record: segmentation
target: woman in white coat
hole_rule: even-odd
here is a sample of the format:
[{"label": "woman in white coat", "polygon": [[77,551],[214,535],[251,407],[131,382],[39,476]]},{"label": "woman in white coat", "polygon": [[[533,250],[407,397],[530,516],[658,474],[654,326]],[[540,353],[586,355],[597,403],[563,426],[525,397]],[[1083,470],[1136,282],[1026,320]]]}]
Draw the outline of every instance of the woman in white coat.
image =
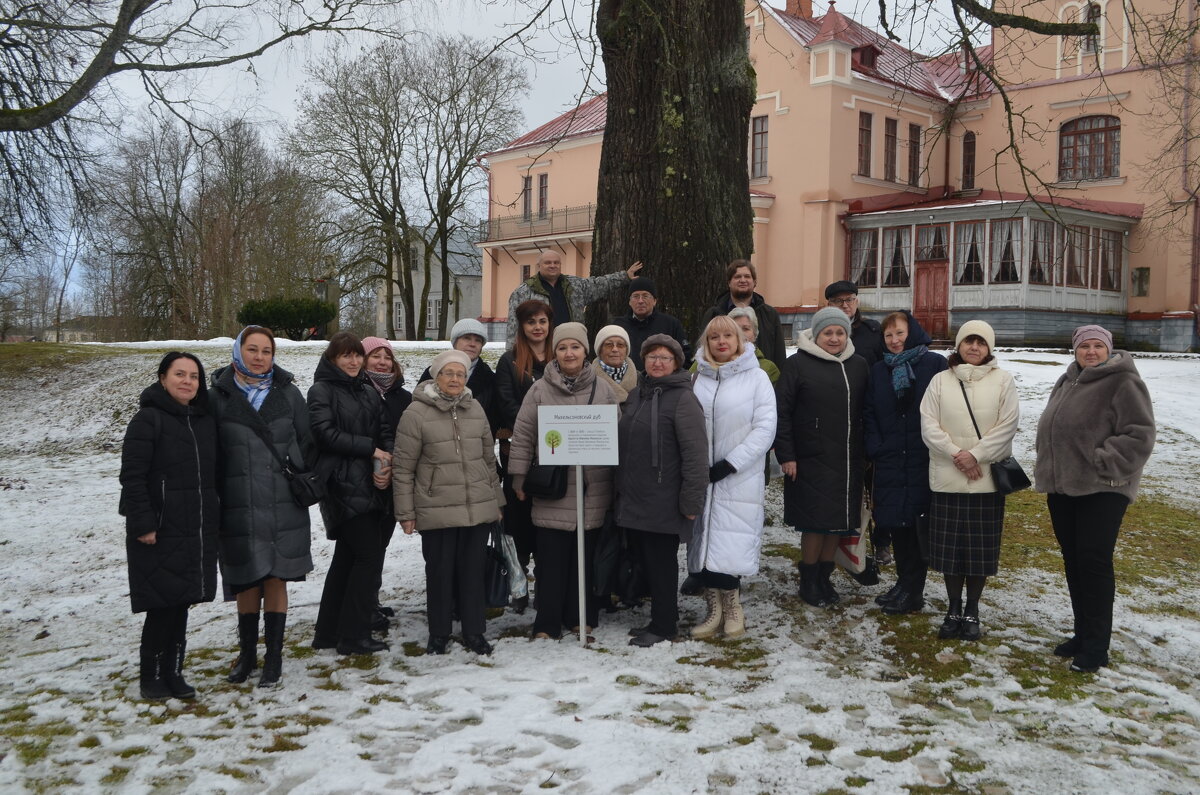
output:
[{"label": "woman in white coat", "polygon": [[[977,605],[988,577],[997,573],[1006,495],[997,492],[988,466],[1011,455],[1012,441],[1018,428],[1019,402],[1012,375],[998,367],[992,354],[995,338],[991,325],[974,319],[963,324],[956,337],[956,348],[948,361],[950,368],[933,377],[921,402],[921,433],[930,455],[929,473],[932,496],[929,515],[929,566],[944,574],[949,607],[938,637],[973,641],[982,636]],[[963,584],[967,587],[965,608],[963,601]]]},{"label": "woman in white coat", "polygon": [[707,609],[706,619],[691,629],[693,638],[710,637],[722,628],[726,637],[737,637],[745,633],[744,618],[738,596],[741,576],[757,574],[764,518],[764,481],[762,474],[764,457],[774,442],[776,427],[776,402],[770,379],[758,364],[753,345],[745,342],[737,323],[725,316],[716,316],[706,326],[696,357],[694,392],[703,409],[709,441],[709,484],[703,514],[698,518],[689,552],[689,571],[700,572]]}]

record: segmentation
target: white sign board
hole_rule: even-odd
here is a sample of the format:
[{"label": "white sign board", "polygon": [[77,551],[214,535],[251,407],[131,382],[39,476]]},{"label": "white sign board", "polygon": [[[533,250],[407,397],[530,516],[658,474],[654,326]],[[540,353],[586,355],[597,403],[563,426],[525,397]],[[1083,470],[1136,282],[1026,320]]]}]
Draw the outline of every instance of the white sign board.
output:
[{"label": "white sign board", "polygon": [[618,466],[618,407],[614,405],[590,405],[538,406],[538,463],[545,465],[575,465]]}]

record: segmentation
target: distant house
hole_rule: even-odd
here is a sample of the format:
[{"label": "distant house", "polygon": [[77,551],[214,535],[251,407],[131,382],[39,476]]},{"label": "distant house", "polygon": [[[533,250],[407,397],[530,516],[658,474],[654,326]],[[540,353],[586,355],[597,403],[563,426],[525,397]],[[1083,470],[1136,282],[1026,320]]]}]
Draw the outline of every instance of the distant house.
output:
[{"label": "distant house", "polygon": [[[1189,169],[1180,153],[1164,158],[1163,147],[1170,139],[1189,140],[1186,131],[1155,130],[1148,120],[1170,123],[1169,104],[1156,97],[1166,67],[1145,61],[1130,17],[1120,3],[1053,0],[1027,5],[1004,0],[993,7],[1052,21],[1095,20],[1100,36],[1045,37],[1018,30],[997,30],[976,55],[1003,78],[1008,101],[1021,110],[1023,173],[1010,149],[1005,100],[979,73],[978,64],[959,53],[930,57],[905,48],[829,7],[823,16],[814,16],[811,0],[787,0],[783,9],[747,0],[745,18],[750,55],[758,79],[747,150],[758,287],[793,332],[806,327],[830,282],[850,278],[859,285],[862,310],[877,316],[907,307],[938,337],[950,337],[961,322],[978,317],[992,323],[1001,342],[1063,344],[1076,324],[1101,322],[1125,342],[1172,351],[1200,347],[1200,224]],[[565,274],[589,274],[597,179],[607,100],[600,95],[485,156],[489,173],[490,218],[482,236],[484,320],[502,328],[509,294],[530,271],[541,250],[559,251]],[[1138,14],[1170,14],[1166,0],[1143,0]],[[1152,206],[1166,203],[1176,210],[1171,217],[1153,217]]]},{"label": "distant house", "polygon": [[115,316],[77,316],[56,326],[52,325],[47,327],[38,335],[37,339],[48,342],[78,343],[85,342],[108,342],[116,339],[116,330],[122,328],[123,319]]},{"label": "distant house", "polygon": [[[447,329],[461,318],[479,318],[481,311],[482,281],[481,256],[474,242],[474,229],[459,231],[451,240],[449,254],[450,290],[448,295],[442,295],[440,264],[435,253],[431,260],[430,291],[425,305],[418,310],[425,314],[427,334],[425,339],[433,339],[436,332],[438,317],[444,302],[449,302]],[[387,306],[386,293],[382,286],[377,290],[376,335],[387,337],[389,311],[394,319],[397,338],[403,339],[405,332],[405,307],[396,290],[391,308]],[[419,299],[424,283],[424,244],[414,242],[412,277],[415,295]],[[494,339],[504,339],[502,330]],[[419,327],[419,319],[414,318],[414,327]]]}]

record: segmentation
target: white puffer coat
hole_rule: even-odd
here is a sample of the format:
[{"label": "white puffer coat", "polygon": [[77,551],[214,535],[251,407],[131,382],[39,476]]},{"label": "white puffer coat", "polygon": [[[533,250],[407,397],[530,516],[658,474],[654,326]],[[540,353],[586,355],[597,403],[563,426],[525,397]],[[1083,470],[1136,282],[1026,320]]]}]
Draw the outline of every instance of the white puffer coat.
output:
[{"label": "white puffer coat", "polygon": [[[920,407],[922,437],[930,453],[929,476],[931,491],[944,493],[986,493],[996,491],[989,465],[1012,455],[1012,441],[1018,428],[1019,402],[1012,374],[998,367],[994,361],[980,365],[960,364],[934,376],[925,393]],[[955,467],[953,456],[962,450],[967,450],[976,458],[984,474],[979,480],[971,481]],[[960,384],[964,386],[983,439],[977,435]]]},{"label": "white puffer coat", "polygon": [[689,570],[695,572],[705,569],[725,574],[744,576],[756,574],[758,569],[764,518],[764,458],[773,444],[776,431],[776,400],[769,376],[760,368],[752,345],[747,344],[742,356],[717,368],[707,362],[703,348],[697,352],[694,391],[704,411],[709,441],[709,465],[724,459],[737,471],[707,488],[704,513],[698,518],[689,552]]}]

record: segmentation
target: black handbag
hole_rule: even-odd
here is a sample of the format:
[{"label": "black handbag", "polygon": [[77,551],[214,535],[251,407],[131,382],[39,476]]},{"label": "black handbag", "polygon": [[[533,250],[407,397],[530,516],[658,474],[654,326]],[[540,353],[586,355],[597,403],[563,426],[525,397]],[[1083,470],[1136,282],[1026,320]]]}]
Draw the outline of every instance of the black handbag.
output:
[{"label": "black handbag", "polygon": [[268,433],[266,428],[254,426],[253,430],[261,439],[280,465],[293,499],[297,505],[307,508],[318,503],[328,496],[328,474],[320,474],[317,470],[309,471],[300,471],[293,466],[290,459],[280,455]]},{"label": "black handbag", "polygon": [[[558,500],[566,496],[568,482],[567,465],[550,465],[535,463],[530,468],[526,475],[522,490],[527,495],[548,500]],[[596,382],[593,381],[587,404],[592,404],[596,389]]]},{"label": "black handbag", "polygon": [[[990,464],[990,469],[996,492],[1005,495],[1031,487],[1031,481],[1015,457],[1011,455],[1004,459]],[[978,425],[974,417],[965,389],[965,385],[958,381],[973,425],[979,438],[982,438]]]},{"label": "black handbag", "polygon": [[549,500],[558,500],[563,498],[566,494],[568,483],[567,466],[533,464],[526,475],[523,486],[523,490],[527,495]]},{"label": "black handbag", "polygon": [[501,546],[501,539],[497,536],[501,532],[499,523],[495,523],[491,529],[486,550],[485,567],[485,606],[495,608],[503,608],[509,604],[510,592],[508,569]]}]

